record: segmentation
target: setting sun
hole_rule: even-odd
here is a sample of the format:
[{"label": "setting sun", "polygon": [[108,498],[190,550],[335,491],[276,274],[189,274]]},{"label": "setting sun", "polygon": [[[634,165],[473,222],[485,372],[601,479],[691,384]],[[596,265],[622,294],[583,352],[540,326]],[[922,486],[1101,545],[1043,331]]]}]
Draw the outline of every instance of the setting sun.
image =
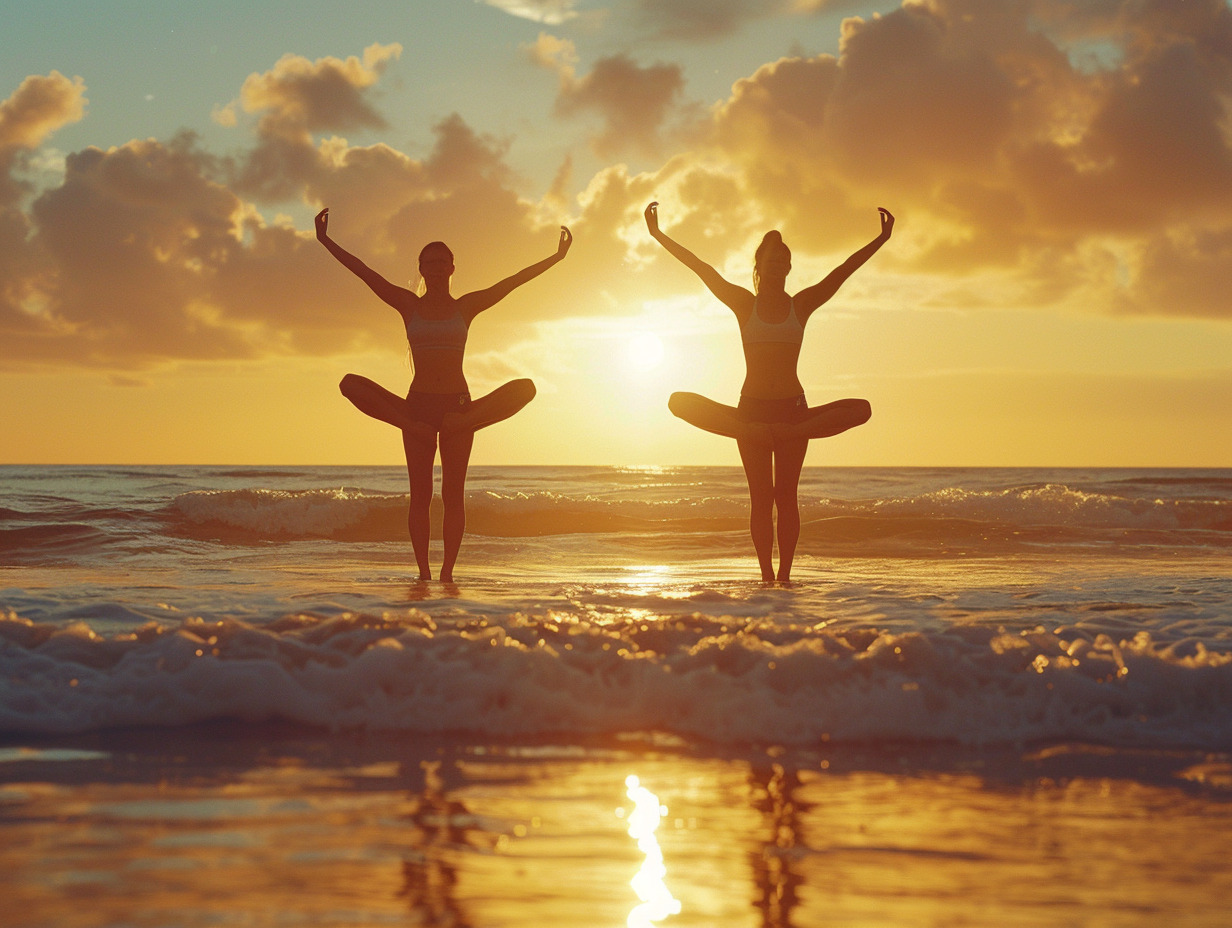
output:
[{"label": "setting sun", "polygon": [[651,332],[639,332],[629,339],[627,347],[627,357],[632,367],[639,371],[650,371],[659,367],[665,357],[665,347],[659,336]]}]

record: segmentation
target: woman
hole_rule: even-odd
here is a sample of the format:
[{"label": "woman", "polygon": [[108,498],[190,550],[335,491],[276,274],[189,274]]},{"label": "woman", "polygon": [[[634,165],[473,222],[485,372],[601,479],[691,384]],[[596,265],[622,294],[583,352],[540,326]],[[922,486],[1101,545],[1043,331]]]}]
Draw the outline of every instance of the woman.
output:
[{"label": "woman", "polygon": [[510,417],[535,397],[534,383],[527,379],[515,380],[472,402],[462,366],[468,329],[476,316],[564,258],[573,240],[570,231],[562,225],[557,252],[486,289],[455,297],[450,294],[450,279],[454,271],[453,254],[443,242],[432,242],[422,249],[418,263],[425,290],[421,295],[390,283],[331,239],[327,232],[329,210],[325,207],[316,217],[316,235],[329,252],[401,315],[410,346],[414,374],[405,400],[361,375],[347,374],[340,383],[340,391],[364,413],[402,429],[410,488],[408,526],[421,580],[432,580],[428,556],[430,531],[429,509],[433,491],[433,468],[439,438],[444,551],[440,580],[450,583],[465,527],[464,484],[475,431]]},{"label": "woman", "polygon": [[[737,439],[751,497],[751,533],[764,581],[788,581],[800,530],[797,489],[809,439],[833,436],[868,421],[871,415],[870,403],[861,399],[847,399],[809,408],[796,370],[805,324],[816,309],[828,301],[851,274],[864,264],[890,237],[895,217],[880,207],[881,233],[818,283],[791,296],[784,288],[792,256],[777,230],[767,233],[756,251],[752,291],[726,281],[716,270],[662,232],[658,225],[657,202],[650,203],[644,213],[650,234],[673,256],[698,275],[711,292],[734,312],[740,328],[747,370],[738,407],[733,408],[692,393],[674,393],[668,403],[673,414],[702,429]],[[775,507],[778,512],[779,569],[776,575],[772,564]]]}]

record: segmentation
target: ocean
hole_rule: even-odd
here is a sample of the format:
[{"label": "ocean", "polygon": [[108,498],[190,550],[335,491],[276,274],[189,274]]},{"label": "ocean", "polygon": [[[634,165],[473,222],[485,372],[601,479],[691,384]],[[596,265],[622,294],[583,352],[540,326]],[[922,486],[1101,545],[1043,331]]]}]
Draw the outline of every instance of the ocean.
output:
[{"label": "ocean", "polygon": [[739,467],[473,467],[468,482],[468,530],[453,584],[418,582],[406,533],[405,473],[401,468],[0,466],[0,836],[0,890],[15,925],[1032,925],[1229,924],[1232,875],[1232,470],[875,468],[806,468],[799,491],[804,526],[790,585],[761,583],[747,530],[747,491]]}]

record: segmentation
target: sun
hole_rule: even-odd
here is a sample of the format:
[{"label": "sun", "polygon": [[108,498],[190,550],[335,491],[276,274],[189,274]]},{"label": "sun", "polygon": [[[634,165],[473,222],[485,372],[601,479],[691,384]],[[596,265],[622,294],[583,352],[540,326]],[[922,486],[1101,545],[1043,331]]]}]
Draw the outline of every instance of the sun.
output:
[{"label": "sun", "polygon": [[630,364],[637,370],[645,372],[655,369],[662,363],[665,352],[663,343],[659,336],[651,332],[642,331],[633,335],[629,340],[626,347],[627,355]]}]

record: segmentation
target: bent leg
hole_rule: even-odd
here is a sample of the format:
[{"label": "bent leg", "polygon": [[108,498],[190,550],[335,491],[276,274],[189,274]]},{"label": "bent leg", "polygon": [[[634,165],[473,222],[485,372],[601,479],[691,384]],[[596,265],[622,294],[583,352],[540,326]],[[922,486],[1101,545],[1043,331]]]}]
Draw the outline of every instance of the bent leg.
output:
[{"label": "bent leg", "polygon": [[387,390],[370,379],[354,374],[346,374],[339,383],[340,392],[362,412],[369,416],[391,424],[400,429],[405,428],[409,420],[405,399]]},{"label": "bent leg", "polygon": [[775,424],[773,428],[774,439],[805,439],[830,437],[865,423],[871,418],[871,406],[865,399],[841,399],[821,406],[809,407],[808,414],[796,422]]},{"label": "bent leg", "polygon": [[744,442],[768,445],[770,440],[770,429],[765,423],[745,421],[735,407],[722,404],[695,393],[679,392],[672,394],[668,401],[669,410],[678,417],[700,429]]},{"label": "bent leg", "polygon": [[775,577],[772,560],[773,546],[773,517],[774,495],[772,453],[769,446],[758,442],[739,441],[738,445],[750,493],[750,531],[758,560],[763,581],[773,581]]},{"label": "bent leg", "polygon": [[529,403],[537,393],[532,380],[521,378],[505,384],[490,393],[471,402],[463,412],[446,414],[442,423],[441,433],[472,432],[497,423],[514,415]]},{"label": "bent leg", "polygon": [[442,478],[443,534],[444,553],[440,577],[443,582],[453,582],[453,568],[457,558],[465,529],[465,482],[473,441],[473,431],[461,431],[441,436],[440,445]]},{"label": "bent leg", "polygon": [[419,580],[432,580],[429,560],[430,532],[430,506],[433,493],[433,466],[436,450],[435,438],[429,442],[404,431],[403,441],[407,464],[410,494],[408,518],[408,529],[419,571]]},{"label": "bent leg", "polygon": [[798,484],[808,445],[808,439],[796,439],[776,442],[774,448],[774,499],[777,512],[777,536],[779,551],[779,566],[776,579],[780,581],[789,580],[801,523],[798,502]]}]

